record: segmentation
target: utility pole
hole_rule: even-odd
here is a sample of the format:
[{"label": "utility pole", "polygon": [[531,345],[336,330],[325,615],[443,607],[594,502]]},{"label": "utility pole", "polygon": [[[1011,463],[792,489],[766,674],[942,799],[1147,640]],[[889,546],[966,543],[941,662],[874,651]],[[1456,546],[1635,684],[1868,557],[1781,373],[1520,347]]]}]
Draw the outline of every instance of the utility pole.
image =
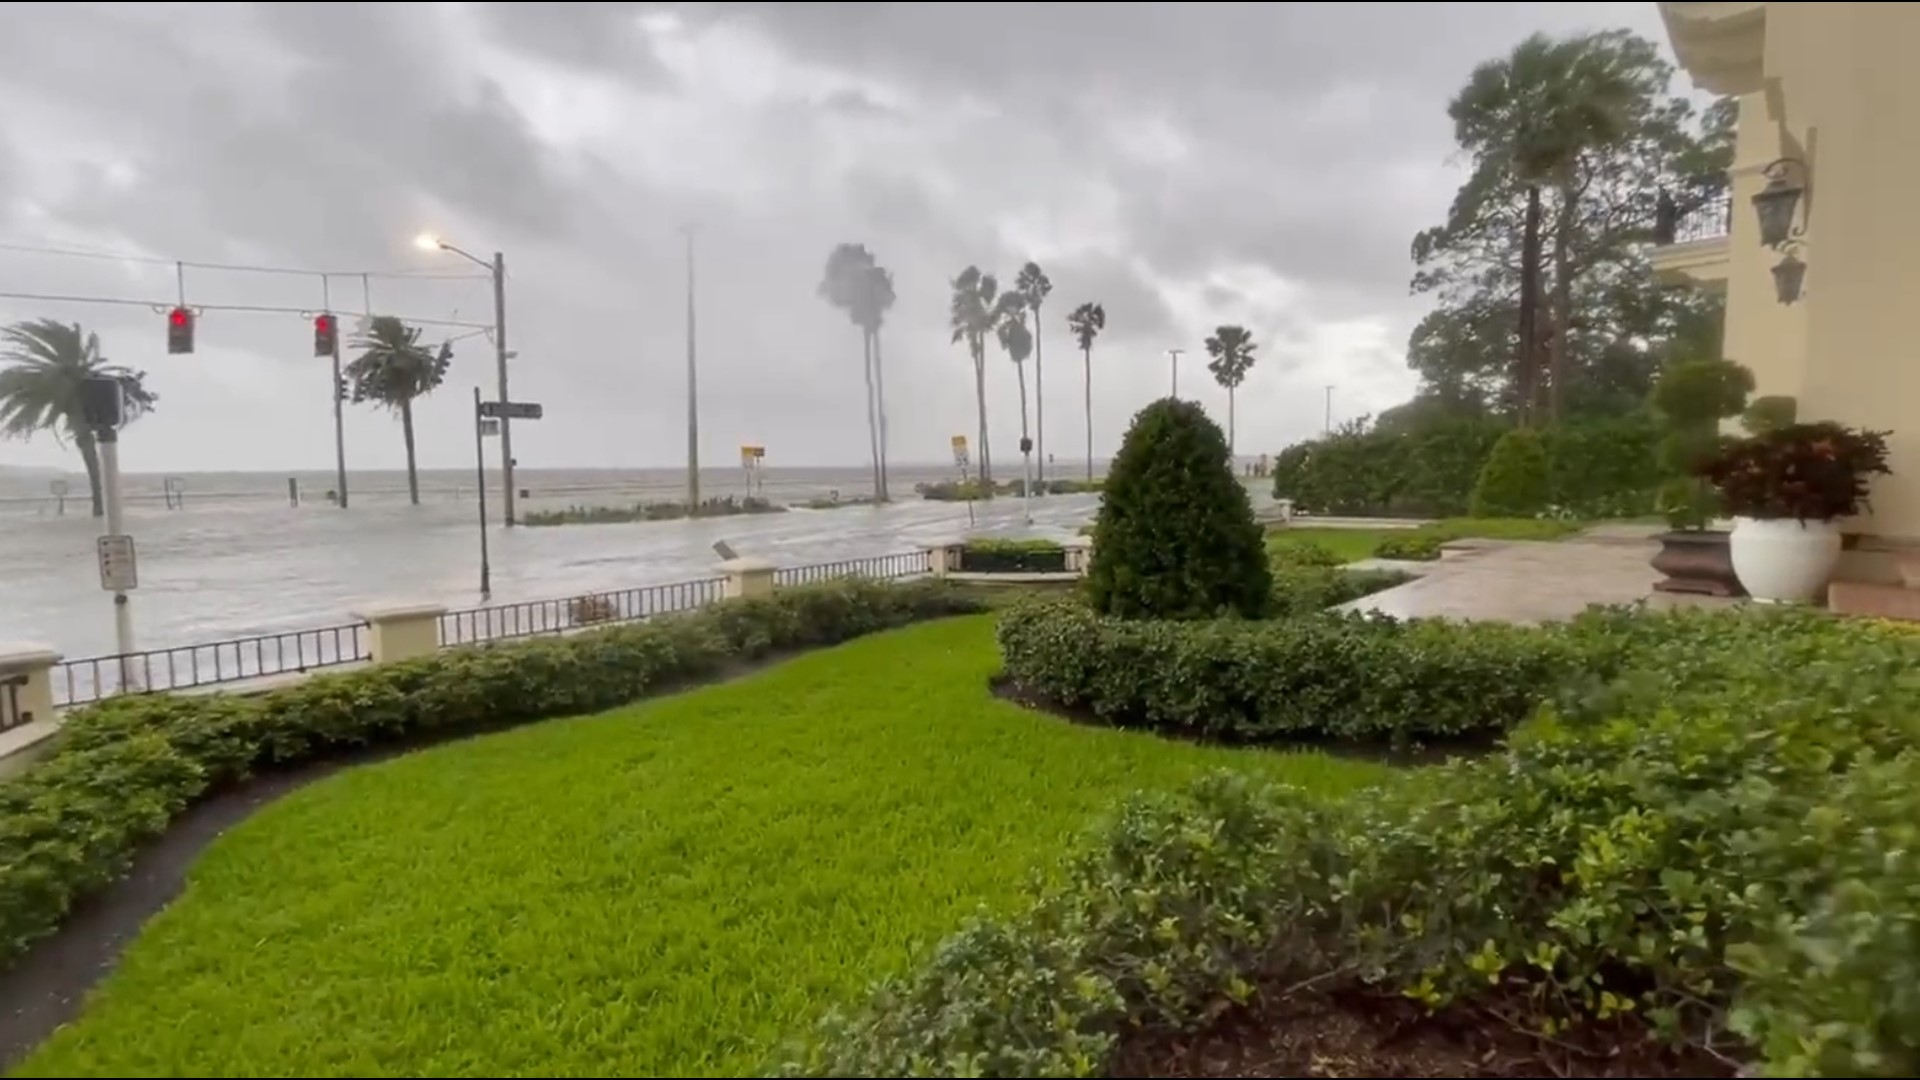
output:
[{"label": "utility pole", "polygon": [[1332,398],[1334,387],[1331,383],[1325,386],[1325,412],[1323,434],[1330,434],[1331,428],[1331,414]]},{"label": "utility pole", "polygon": [[1171,366],[1172,391],[1171,396],[1177,400],[1178,390],[1178,360],[1185,350],[1178,348],[1171,348],[1166,351],[1170,358]]},{"label": "utility pole", "polygon": [[118,378],[111,376],[89,377],[80,388],[83,419],[98,448],[101,491],[104,504],[105,532],[97,540],[101,587],[111,593],[114,614],[119,693],[137,689],[132,665],[135,648],[129,592],[138,585],[133,539],[125,531],[117,430],[125,423],[125,388]]},{"label": "utility pole", "polygon": [[[498,399],[503,405],[511,400],[508,389],[508,354],[504,292],[505,280],[504,255],[496,250],[491,263],[495,310],[494,337],[496,348]],[[515,497],[514,462],[510,432],[511,422],[504,411],[498,421],[503,465],[503,518],[505,526],[512,527],[515,523]]]},{"label": "utility pole", "polygon": [[685,238],[686,278],[687,409],[688,469],[688,517],[697,515],[701,506],[699,476],[697,386],[694,238],[695,225],[689,224],[682,228]]},{"label": "utility pole", "polygon": [[[344,385],[339,340],[340,330],[337,318],[332,315],[329,278],[323,274],[323,316],[333,319],[331,335],[331,390],[333,398],[333,409],[336,458],[336,483],[339,508],[344,509],[348,507],[348,485],[344,449]],[[363,289],[367,279],[363,274]]]}]

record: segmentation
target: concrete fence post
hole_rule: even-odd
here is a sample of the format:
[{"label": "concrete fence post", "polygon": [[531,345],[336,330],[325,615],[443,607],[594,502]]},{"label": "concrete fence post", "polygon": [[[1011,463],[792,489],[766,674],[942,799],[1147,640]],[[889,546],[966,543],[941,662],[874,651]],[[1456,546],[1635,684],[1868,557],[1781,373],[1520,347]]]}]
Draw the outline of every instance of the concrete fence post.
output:
[{"label": "concrete fence post", "polygon": [[1092,537],[1077,536],[1063,542],[1065,553],[1065,569],[1082,577],[1086,576],[1090,568],[1093,545]]},{"label": "concrete fence post", "polygon": [[727,599],[765,598],[773,595],[775,587],[775,565],[761,558],[737,557],[722,562],[719,567],[725,579],[724,594]]},{"label": "concrete fence post", "polygon": [[396,603],[368,607],[352,613],[354,617],[366,621],[370,627],[370,653],[372,662],[378,664],[432,655],[441,647],[439,618],[449,610],[444,605],[428,603]]},{"label": "concrete fence post", "polygon": [[960,563],[959,550],[965,545],[957,540],[923,545],[923,550],[927,553],[930,573],[934,578],[944,578],[951,572],[959,569]]},{"label": "concrete fence post", "polygon": [[55,718],[52,677],[52,669],[61,659],[61,653],[44,646],[20,643],[0,643],[0,729],[12,728],[39,721],[51,721]]}]

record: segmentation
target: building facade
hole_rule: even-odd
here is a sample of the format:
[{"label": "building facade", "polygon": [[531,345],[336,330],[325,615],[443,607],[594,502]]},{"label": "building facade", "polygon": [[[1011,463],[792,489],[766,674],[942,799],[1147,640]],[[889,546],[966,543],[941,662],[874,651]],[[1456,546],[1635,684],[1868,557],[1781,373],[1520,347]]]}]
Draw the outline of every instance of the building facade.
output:
[{"label": "building facade", "polygon": [[1892,580],[1896,571],[1886,553],[1920,546],[1920,72],[1913,59],[1920,44],[1920,3],[1667,2],[1659,4],[1676,57],[1698,87],[1738,99],[1738,128],[1727,201],[1671,231],[1654,259],[1662,279],[1726,291],[1725,356],[1753,371],[1757,394],[1793,397],[1801,420],[1829,420],[1889,432],[1891,474],[1874,482],[1871,513],[1845,525],[1863,537],[1841,574],[1852,579]]}]

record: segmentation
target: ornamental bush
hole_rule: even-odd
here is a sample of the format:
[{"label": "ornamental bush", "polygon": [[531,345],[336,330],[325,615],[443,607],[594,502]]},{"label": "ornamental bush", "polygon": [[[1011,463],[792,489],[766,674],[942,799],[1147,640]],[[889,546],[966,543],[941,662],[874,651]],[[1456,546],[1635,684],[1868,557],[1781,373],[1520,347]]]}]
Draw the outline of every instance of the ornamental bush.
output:
[{"label": "ornamental bush", "polygon": [[1226,439],[1216,424],[1194,403],[1165,398],[1137,413],[1105,480],[1104,497],[1097,519],[1086,590],[1096,610],[1123,618],[1204,619],[1226,614],[1257,618],[1265,612],[1272,585],[1261,528],[1255,519],[1245,490],[1232,471]]},{"label": "ornamental bush", "polygon": [[1920,1073],[1920,731],[1911,705],[1920,634],[1802,611],[1637,612],[1614,609],[1531,634],[1561,638],[1582,675],[1559,680],[1560,704],[1520,730],[1501,754],[1429,768],[1332,806],[1228,776],[1207,777],[1182,798],[1136,797],[1027,913],[973,925],[914,975],[888,983],[863,1011],[831,1019],[785,1070],[815,1076],[1109,1076],[1116,1050],[1134,1032],[1201,1029],[1263,987],[1299,984],[1411,997],[1469,1023],[1485,1022],[1589,1044],[1653,1038],[1746,1075],[1909,1077]]},{"label": "ornamental bush", "polygon": [[1478,477],[1471,500],[1471,514],[1479,518],[1510,517],[1532,517],[1549,507],[1551,496],[1550,462],[1539,434],[1529,429],[1516,429],[1505,434],[1495,445]]},{"label": "ornamental bush", "polygon": [[1023,689],[1067,708],[1087,710],[1107,723],[1236,742],[1278,742],[1325,737],[1405,742],[1503,732],[1526,717],[1575,665],[1562,634],[1498,624],[1472,624],[1435,620],[1398,621],[1384,616],[1311,614],[1265,621],[1220,620],[1202,623],[1114,619],[1067,598],[1023,603],[1002,616],[998,631],[1006,675]]}]

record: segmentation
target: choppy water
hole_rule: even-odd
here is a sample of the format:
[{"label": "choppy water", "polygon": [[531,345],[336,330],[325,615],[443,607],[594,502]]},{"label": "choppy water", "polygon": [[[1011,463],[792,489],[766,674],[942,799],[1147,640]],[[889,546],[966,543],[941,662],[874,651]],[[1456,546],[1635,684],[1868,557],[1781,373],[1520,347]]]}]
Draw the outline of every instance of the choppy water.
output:
[{"label": "choppy water", "polygon": [[[141,647],[174,645],[343,622],[359,602],[416,599],[466,606],[478,603],[478,535],[471,473],[422,472],[423,506],[407,505],[403,473],[351,474],[352,508],[343,511],[324,501],[332,474],[299,474],[308,502],[288,505],[285,474],[188,474],[180,479],[185,508],[167,509],[159,475],[128,475],[128,529],[137,541],[140,585],[132,597],[137,641]],[[895,505],[687,521],[499,529],[497,477],[489,491],[494,603],[536,599],[710,576],[715,540],[786,566],[899,552],[971,532],[1067,537],[1093,516],[1098,496],[1058,496],[1033,500],[1034,526],[1022,523],[1021,499],[1005,498],[974,506],[978,521],[970,530],[966,505],[912,499],[913,482],[951,478],[951,469],[895,468],[890,473]],[[65,515],[56,514],[46,477],[0,476],[0,640],[42,643],[76,657],[114,651],[110,599],[99,587],[93,544],[102,527],[87,511],[84,477],[72,477]],[[533,494],[521,510],[683,497],[685,473],[668,470],[521,470],[516,480]],[[764,493],[778,502],[868,491],[870,482],[864,469],[768,469]],[[703,469],[703,495],[744,494],[740,470]]]}]

